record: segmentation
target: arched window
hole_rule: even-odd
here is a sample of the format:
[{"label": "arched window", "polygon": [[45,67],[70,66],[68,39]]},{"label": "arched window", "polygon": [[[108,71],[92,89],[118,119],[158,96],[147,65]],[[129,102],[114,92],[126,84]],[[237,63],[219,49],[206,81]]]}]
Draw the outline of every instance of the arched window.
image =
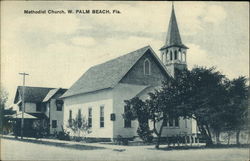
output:
[{"label": "arched window", "polygon": [[147,58],[144,62],[144,75],[150,75],[151,69],[150,70],[151,66],[150,68],[150,62]]},{"label": "arched window", "polygon": [[177,60],[177,51],[175,49],[174,54],[174,59]]},{"label": "arched window", "polygon": [[183,58],[183,61],[186,62],[186,52],[183,52],[183,56],[182,54]]},{"label": "arched window", "polygon": [[167,49],[166,51],[166,59],[168,62],[169,58],[169,53]]},{"label": "arched window", "polygon": [[171,52],[170,50],[170,60],[173,60],[172,50]]}]

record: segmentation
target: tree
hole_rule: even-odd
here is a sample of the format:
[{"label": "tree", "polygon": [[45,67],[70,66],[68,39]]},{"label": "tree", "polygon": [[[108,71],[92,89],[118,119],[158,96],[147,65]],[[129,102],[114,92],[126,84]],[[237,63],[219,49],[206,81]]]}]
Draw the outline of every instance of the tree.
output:
[{"label": "tree", "polygon": [[[35,131],[35,137],[38,138],[43,137],[47,135],[49,130],[48,127],[48,121],[44,119],[42,120],[35,120],[32,125],[32,126]],[[28,129],[27,130],[28,132]]]},{"label": "tree", "polygon": [[126,119],[133,120],[137,119],[139,123],[139,128],[138,126],[137,132],[140,138],[145,142],[151,142],[153,138],[152,133],[153,132],[149,129],[149,125],[148,122],[150,118],[149,112],[145,102],[141,100],[137,97],[136,97],[129,100],[125,100],[125,108],[128,110],[125,110],[125,112],[123,116]]},{"label": "tree", "polygon": [[[133,98],[130,100],[125,101],[126,105],[125,107],[129,107],[130,110],[124,116],[130,119],[137,119],[139,123],[139,126],[137,131],[139,136],[144,140],[146,140],[146,138],[150,138],[152,133],[156,134],[157,140],[155,147],[159,148],[161,142],[162,132],[166,122],[173,118],[177,118],[181,116],[184,112],[179,110],[182,109],[178,107],[183,105],[181,104],[179,96],[181,92],[179,90],[179,79],[169,79],[167,82],[163,82],[161,90],[155,90],[155,92],[149,93],[150,99],[143,101],[138,98]],[[153,123],[153,129],[149,131],[148,120],[151,120]]]},{"label": "tree", "polygon": [[207,146],[213,144],[212,134],[215,134],[217,145],[221,142],[219,140],[221,131],[227,127],[233,128],[238,130],[237,137],[239,137],[239,130],[247,126],[240,126],[244,125],[247,118],[247,89],[245,77],[241,77],[230,82],[227,78],[213,67],[209,68],[203,67],[194,67],[191,71],[187,70],[177,71],[174,79],[170,79],[164,82],[163,83],[161,89],[149,94],[150,98],[144,101],[138,99],[132,99],[126,102],[127,106],[131,107],[132,111],[137,111],[137,113],[133,119],[145,116],[148,117],[144,120],[140,118],[141,125],[149,119],[153,122],[154,127],[152,132],[156,134],[157,138],[156,148],[159,148],[161,140],[161,135],[164,124],[172,118],[176,118],[180,117],[187,118],[192,118],[196,120],[198,128],[202,135],[205,137]]},{"label": "tree", "polygon": [[79,140],[81,136],[81,134],[83,134],[83,138],[84,137],[91,132],[87,122],[83,116],[80,109],[79,108],[78,113],[75,118],[76,119],[69,119],[68,122],[68,128],[72,130],[75,135],[76,133]]},{"label": "tree", "polygon": [[247,80],[245,77],[241,76],[237,78],[236,78],[229,82],[229,86],[228,90],[230,101],[227,107],[226,115],[225,120],[226,118],[226,124],[225,129],[230,131],[231,130],[235,131],[236,133],[236,143],[239,144],[240,144],[239,139],[239,135],[241,130],[247,128],[248,116],[247,109],[248,111],[248,88],[246,84]]},{"label": "tree", "polygon": [[189,90],[185,92],[186,97],[185,101],[186,111],[190,114],[186,115],[195,119],[200,132],[206,139],[206,145],[210,145],[213,144],[212,137],[212,130],[215,132],[218,143],[219,141],[220,126],[223,126],[224,121],[221,119],[224,117],[221,117],[224,113],[225,106],[227,102],[226,88],[225,87],[226,77],[223,75],[213,67],[211,68],[199,67],[195,67],[190,71],[183,81],[185,83]]},{"label": "tree", "polygon": [[8,132],[12,127],[11,119],[10,115],[13,115],[15,112],[12,108],[6,109],[6,103],[8,99],[8,93],[3,89],[5,88],[1,88],[0,93],[0,131],[1,133],[5,131]]}]

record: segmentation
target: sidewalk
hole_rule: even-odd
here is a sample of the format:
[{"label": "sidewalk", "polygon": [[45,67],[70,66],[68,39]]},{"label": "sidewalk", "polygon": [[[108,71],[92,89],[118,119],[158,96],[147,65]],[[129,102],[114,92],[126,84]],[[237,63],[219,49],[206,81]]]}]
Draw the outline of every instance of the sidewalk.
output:
[{"label": "sidewalk", "polygon": [[[115,150],[120,149],[126,149],[134,147],[139,147],[137,146],[128,146],[111,144],[102,142],[95,143],[91,143],[72,141],[67,141],[54,139],[44,138],[39,138],[39,139],[28,137],[23,137],[23,139],[22,140],[19,136],[18,139],[13,136],[7,135],[3,135],[2,138],[19,141],[25,142],[29,142],[34,143],[47,145],[58,146],[56,147],[60,146],[66,148],[72,148],[85,150],[92,149],[111,149]],[[146,147],[153,147],[153,145],[146,145],[142,147],[148,146]]]},{"label": "sidewalk", "polygon": [[[142,147],[143,148],[154,148],[155,146],[154,144],[148,145],[144,145],[140,143],[139,142],[138,146],[136,142],[131,142],[131,145],[118,145],[110,143],[104,142],[99,142],[91,143],[72,141],[67,141],[54,139],[44,138],[39,138],[39,139],[28,137],[23,137],[23,141],[19,136],[17,140],[15,137],[16,136],[4,135],[1,137],[3,138],[20,141],[30,142],[34,143],[52,145],[56,146],[69,147],[75,146],[78,148],[82,149],[86,149],[86,147],[97,149],[130,149]],[[202,143],[192,143],[192,146],[189,142],[189,144],[180,144],[179,147],[176,143],[174,147],[172,143],[169,148],[177,148],[175,149],[184,148],[200,148],[204,146],[206,144]],[[159,147],[163,147],[166,148],[167,146],[168,145],[164,144]],[[82,145],[85,148],[81,148]]]}]

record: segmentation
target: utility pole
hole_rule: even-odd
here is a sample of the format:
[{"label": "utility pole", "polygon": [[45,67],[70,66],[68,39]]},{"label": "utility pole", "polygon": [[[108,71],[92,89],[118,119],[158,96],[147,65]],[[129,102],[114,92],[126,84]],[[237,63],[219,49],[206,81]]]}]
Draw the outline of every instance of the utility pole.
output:
[{"label": "utility pole", "polygon": [[25,92],[25,76],[28,75],[30,75],[24,72],[22,73],[18,73],[23,76],[23,81],[22,96],[22,112],[21,127],[21,139],[23,139],[23,135],[24,123],[24,115],[25,101],[25,94],[24,96]]}]

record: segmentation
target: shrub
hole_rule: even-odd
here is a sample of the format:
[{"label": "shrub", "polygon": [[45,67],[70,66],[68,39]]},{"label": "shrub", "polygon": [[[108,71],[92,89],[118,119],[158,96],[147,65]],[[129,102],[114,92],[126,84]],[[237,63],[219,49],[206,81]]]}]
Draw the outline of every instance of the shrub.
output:
[{"label": "shrub", "polygon": [[57,135],[57,139],[61,140],[65,140],[69,141],[70,139],[69,133],[67,133],[64,131],[60,131]]},{"label": "shrub", "polygon": [[128,138],[124,138],[120,135],[119,134],[115,140],[115,143],[119,145],[128,145],[129,138],[128,140]]},{"label": "shrub", "polygon": [[152,143],[153,140],[152,131],[149,130],[148,125],[144,126],[140,125],[137,130],[137,132],[140,138],[146,143]]}]

